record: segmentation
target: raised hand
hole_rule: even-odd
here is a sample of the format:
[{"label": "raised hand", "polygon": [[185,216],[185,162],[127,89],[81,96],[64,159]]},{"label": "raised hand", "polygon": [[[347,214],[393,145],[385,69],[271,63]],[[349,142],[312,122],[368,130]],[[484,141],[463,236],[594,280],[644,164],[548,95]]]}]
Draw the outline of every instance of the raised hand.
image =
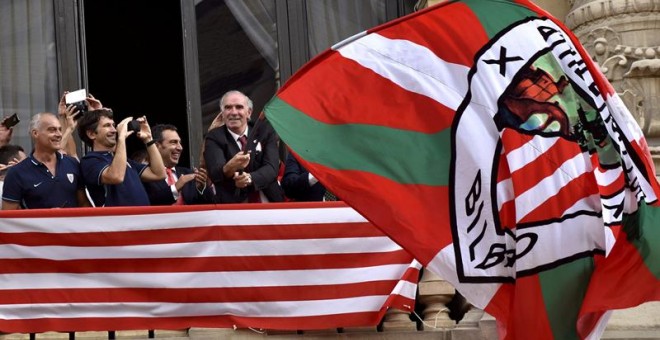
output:
[{"label": "raised hand", "polygon": [[128,131],[127,126],[129,122],[133,120],[133,117],[127,117],[121,121],[116,127],[118,140],[120,139],[124,139],[124,140],[134,132],[135,131]]},{"label": "raised hand", "polygon": [[103,106],[100,101],[90,94],[88,94],[88,96],[86,99],[90,111],[93,110],[95,110],[103,108]]},{"label": "raised hand", "polygon": [[197,190],[201,190],[206,187],[208,180],[208,176],[207,172],[205,168],[200,168],[198,169],[194,169],[195,178]]}]

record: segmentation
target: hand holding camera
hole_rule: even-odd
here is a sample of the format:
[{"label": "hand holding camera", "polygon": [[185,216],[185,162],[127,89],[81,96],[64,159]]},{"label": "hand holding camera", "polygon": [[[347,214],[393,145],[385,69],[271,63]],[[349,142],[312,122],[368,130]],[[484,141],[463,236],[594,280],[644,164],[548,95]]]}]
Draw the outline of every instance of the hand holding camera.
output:
[{"label": "hand holding camera", "polygon": [[90,93],[86,95],[88,96],[87,97],[86,99],[88,106],[89,110],[95,110],[102,109],[103,107],[102,103],[97,99]]},{"label": "hand holding camera", "polygon": [[145,116],[141,117],[133,120],[129,123],[128,128],[130,131],[134,131],[139,139],[146,143],[152,140],[151,130],[149,125]]},{"label": "hand holding camera", "polygon": [[[77,112],[78,114],[75,119],[80,118],[84,113],[88,111],[87,95],[87,91],[85,89],[82,89],[71,92],[65,93],[64,97],[65,109],[67,110],[71,109],[71,112]],[[60,106],[59,110],[62,115],[62,107]]]},{"label": "hand holding camera", "polygon": [[65,92],[58,106],[58,111],[60,115],[65,116],[69,110],[69,112],[75,114],[74,119],[75,121],[82,117],[85,112],[103,108],[102,103],[97,99],[86,91],[86,89],[81,89],[71,92]]},{"label": "hand holding camera", "polygon": [[116,127],[117,132],[117,136],[120,140],[122,138],[124,139],[133,134],[135,134],[142,142],[147,143],[151,141],[152,139],[151,131],[145,116],[135,119],[132,117],[127,117],[120,122]]},{"label": "hand holding camera", "polygon": [[6,117],[0,122],[0,146],[4,145],[9,144],[13,133],[12,127],[16,125],[20,120],[15,112],[12,116]]},{"label": "hand holding camera", "polygon": [[129,130],[128,125],[134,121],[132,117],[126,117],[116,126],[117,136],[117,140],[124,140],[129,136],[135,132],[134,130]]},{"label": "hand holding camera", "polygon": [[65,119],[61,119],[62,126],[63,130],[72,129],[70,130],[75,130],[77,123],[78,119],[82,116],[82,113],[76,109],[77,108],[73,106],[69,106],[65,108],[64,112],[60,112],[60,116]]},{"label": "hand holding camera", "polygon": [[11,128],[19,123],[21,121],[20,120],[15,112],[14,114],[11,115],[11,116],[3,118],[0,124],[8,129]]}]

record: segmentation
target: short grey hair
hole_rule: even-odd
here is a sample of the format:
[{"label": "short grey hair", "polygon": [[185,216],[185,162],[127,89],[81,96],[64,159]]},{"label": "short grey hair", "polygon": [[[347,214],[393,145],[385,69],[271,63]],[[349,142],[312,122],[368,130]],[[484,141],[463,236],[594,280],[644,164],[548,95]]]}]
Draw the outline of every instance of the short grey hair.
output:
[{"label": "short grey hair", "polygon": [[231,90],[227,92],[221,97],[221,98],[219,103],[221,111],[223,110],[224,102],[227,96],[231,95],[232,94],[239,94],[246,98],[248,108],[253,111],[253,103],[251,99],[246,95],[240,91],[236,90]]},{"label": "short grey hair", "polygon": [[54,114],[49,112],[42,112],[36,114],[31,117],[28,128],[28,133],[31,137],[32,131],[37,130],[40,128],[42,117],[49,116],[49,115],[57,119],[59,118]]}]

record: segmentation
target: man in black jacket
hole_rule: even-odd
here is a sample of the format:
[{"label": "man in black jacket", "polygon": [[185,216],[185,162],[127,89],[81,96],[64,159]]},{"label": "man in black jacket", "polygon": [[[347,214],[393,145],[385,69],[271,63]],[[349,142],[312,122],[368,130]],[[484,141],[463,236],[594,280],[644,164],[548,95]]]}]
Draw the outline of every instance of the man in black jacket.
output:
[{"label": "man in black jacket", "polygon": [[276,133],[270,124],[264,120],[258,120],[255,124],[249,123],[253,108],[252,101],[245,95],[238,91],[229,91],[222,96],[220,104],[224,125],[210,131],[205,140],[204,157],[209,175],[215,186],[217,201],[221,203],[238,203],[279,202],[284,200],[283,192],[277,181],[277,177],[279,166],[279,158]]},{"label": "man in black jacket", "polygon": [[181,143],[181,139],[178,134],[177,129],[174,125],[158,124],[151,129],[151,133],[164,164],[167,176],[165,180],[153,182],[142,182],[147,192],[151,205],[194,204],[204,204],[213,203],[213,195],[209,187],[207,189],[207,174],[204,168],[196,169],[192,170],[188,168],[177,166],[183,150]]},{"label": "man in black jacket", "polygon": [[286,160],[284,174],[281,183],[281,185],[287,197],[296,201],[324,201],[326,190],[324,186],[297,161],[293,154],[289,153]]}]

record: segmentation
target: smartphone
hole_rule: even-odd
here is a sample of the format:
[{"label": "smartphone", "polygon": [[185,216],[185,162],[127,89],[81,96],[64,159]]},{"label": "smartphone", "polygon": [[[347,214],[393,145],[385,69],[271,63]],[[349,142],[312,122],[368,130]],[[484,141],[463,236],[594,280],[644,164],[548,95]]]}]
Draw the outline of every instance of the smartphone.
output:
[{"label": "smartphone", "polygon": [[66,94],[65,97],[65,102],[67,105],[85,101],[87,97],[87,93],[86,89],[81,89]]},{"label": "smartphone", "polygon": [[88,109],[86,98],[87,98],[87,93],[86,89],[81,89],[65,94],[65,103],[68,107],[72,105],[75,106],[77,111],[81,113],[75,117],[76,120],[81,118]]},{"label": "smartphone", "polygon": [[13,114],[9,117],[3,120],[2,123],[5,127],[10,128],[18,124],[20,121],[20,120],[15,112],[14,114]]}]

